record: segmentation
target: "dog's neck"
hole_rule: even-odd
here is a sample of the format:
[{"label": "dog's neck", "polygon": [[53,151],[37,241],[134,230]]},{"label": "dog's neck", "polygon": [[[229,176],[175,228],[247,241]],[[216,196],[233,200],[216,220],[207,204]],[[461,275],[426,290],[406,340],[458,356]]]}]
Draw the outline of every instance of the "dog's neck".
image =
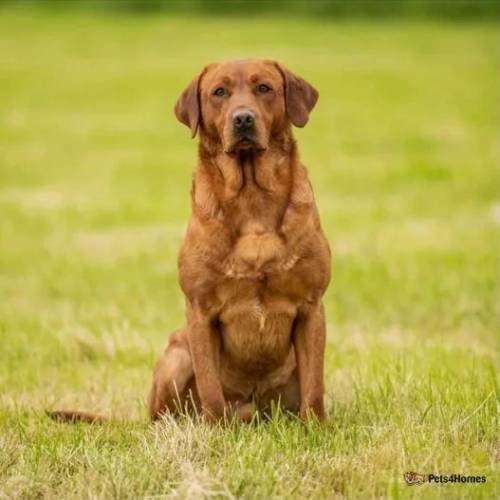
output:
[{"label": "dog's neck", "polygon": [[236,234],[245,234],[249,232],[266,232],[276,230],[279,226],[290,197],[295,170],[298,163],[295,142],[289,129],[285,133],[271,138],[268,147],[265,151],[242,150],[232,155],[225,153],[221,144],[211,138],[202,131],[200,135],[199,154],[200,161],[195,173],[192,199],[193,205],[193,212],[202,217],[216,218],[225,222]]}]

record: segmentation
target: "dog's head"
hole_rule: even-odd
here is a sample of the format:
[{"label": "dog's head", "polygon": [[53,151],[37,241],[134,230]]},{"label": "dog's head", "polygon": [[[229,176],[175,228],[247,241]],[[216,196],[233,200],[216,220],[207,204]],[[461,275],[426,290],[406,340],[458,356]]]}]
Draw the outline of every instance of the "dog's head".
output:
[{"label": "dog's head", "polygon": [[272,136],[285,129],[290,122],[296,126],[302,127],[307,123],[310,112],[317,101],[318,93],[308,82],[292,73],[274,61],[266,60],[240,60],[211,64],[205,67],[200,74],[196,76],[180,96],[175,106],[175,113],[178,119],[191,129],[193,138],[199,129],[221,145],[224,152],[230,155],[242,150],[266,151]]}]

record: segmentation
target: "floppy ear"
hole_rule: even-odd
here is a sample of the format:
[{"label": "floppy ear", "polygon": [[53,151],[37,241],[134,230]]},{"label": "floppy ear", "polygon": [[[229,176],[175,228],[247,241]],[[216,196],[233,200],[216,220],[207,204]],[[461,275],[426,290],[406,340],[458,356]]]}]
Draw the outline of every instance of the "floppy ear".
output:
[{"label": "floppy ear", "polygon": [[176,116],[179,121],[189,127],[190,127],[193,139],[195,137],[200,123],[201,115],[199,97],[199,86],[202,74],[201,74],[194,78],[188,86],[182,93],[175,104],[174,111]]},{"label": "floppy ear", "polygon": [[277,66],[283,77],[284,81],[285,101],[286,111],[289,118],[294,125],[298,127],[304,127],[308,120],[309,114],[314,107],[319,97],[318,91],[310,84],[300,77],[294,74],[285,68],[277,64]]}]

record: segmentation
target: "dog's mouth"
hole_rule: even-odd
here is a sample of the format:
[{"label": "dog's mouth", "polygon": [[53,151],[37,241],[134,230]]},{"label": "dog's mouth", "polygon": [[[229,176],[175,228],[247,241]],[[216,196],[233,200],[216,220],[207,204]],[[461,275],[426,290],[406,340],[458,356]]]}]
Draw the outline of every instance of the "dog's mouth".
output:
[{"label": "dog's mouth", "polygon": [[266,147],[260,144],[253,136],[247,135],[243,135],[245,136],[238,137],[233,141],[231,145],[224,151],[228,154],[235,154],[242,151],[249,151],[262,152],[266,150]]}]

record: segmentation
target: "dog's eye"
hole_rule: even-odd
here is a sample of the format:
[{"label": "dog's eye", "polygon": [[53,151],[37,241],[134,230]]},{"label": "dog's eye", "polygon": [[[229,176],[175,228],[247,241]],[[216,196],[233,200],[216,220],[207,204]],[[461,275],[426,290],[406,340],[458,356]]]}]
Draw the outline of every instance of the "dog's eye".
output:
[{"label": "dog's eye", "polygon": [[267,93],[272,90],[268,85],[264,84],[259,84],[257,88],[258,92],[261,93]]},{"label": "dog's eye", "polygon": [[213,91],[213,95],[220,97],[224,96],[226,93],[225,89],[222,87],[218,87]]}]

